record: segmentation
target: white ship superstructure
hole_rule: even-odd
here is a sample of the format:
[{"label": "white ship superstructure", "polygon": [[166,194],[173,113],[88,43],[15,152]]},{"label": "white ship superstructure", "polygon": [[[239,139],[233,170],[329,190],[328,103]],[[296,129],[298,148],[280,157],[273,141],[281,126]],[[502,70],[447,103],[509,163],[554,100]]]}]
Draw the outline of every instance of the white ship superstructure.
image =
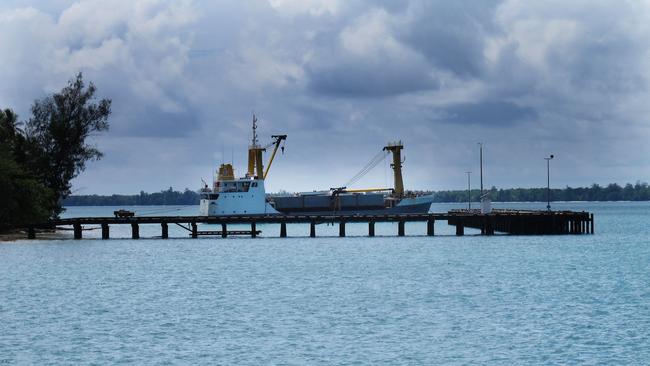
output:
[{"label": "white ship superstructure", "polygon": [[266,200],[266,194],[264,186],[264,180],[251,178],[240,178],[242,179],[224,180],[219,180],[213,189],[202,190],[200,204],[200,215],[210,216],[233,215],[274,214],[279,214]]},{"label": "white ship superstructure", "polygon": [[[221,164],[218,173],[214,179],[212,188],[205,185],[201,191],[200,208],[200,215],[211,216],[279,214],[267,201],[264,183],[265,178],[281,143],[286,139],[286,135],[272,135],[273,142],[263,147],[259,145],[257,135],[257,119],[253,115],[253,134],[252,141],[248,151],[248,170],[245,176],[240,178],[235,178],[232,164]],[[262,155],[265,150],[274,145],[273,152],[265,172],[263,168]]]}]

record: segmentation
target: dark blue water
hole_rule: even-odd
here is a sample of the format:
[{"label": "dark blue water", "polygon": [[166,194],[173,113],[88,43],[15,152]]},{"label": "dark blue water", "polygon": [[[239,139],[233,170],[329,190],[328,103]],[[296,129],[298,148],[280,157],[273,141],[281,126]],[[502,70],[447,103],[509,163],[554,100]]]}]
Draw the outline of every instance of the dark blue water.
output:
[{"label": "dark blue water", "polygon": [[[277,239],[277,226],[262,227],[264,239],[184,239],[41,240],[0,243],[0,364],[329,364],[648,364],[650,357],[650,203],[614,203],[592,204],[565,203],[555,207],[593,211],[596,215],[596,235],[513,237],[451,236],[452,228],[437,222],[436,237],[418,236],[425,233],[424,223],[407,226],[408,237],[365,238],[366,225],[349,225],[347,238],[334,237],[339,229],[320,225],[316,231],[329,237],[307,238],[308,228],[302,226],[288,227],[291,238]],[[67,215],[104,214],[106,208],[72,208]],[[397,228],[384,224],[377,232],[392,236]],[[160,235],[158,227],[140,229],[143,236]],[[112,236],[129,237],[128,229],[112,228]],[[180,227],[175,236],[187,236]],[[83,235],[98,237],[96,230]],[[137,208],[143,212],[157,208]]]}]

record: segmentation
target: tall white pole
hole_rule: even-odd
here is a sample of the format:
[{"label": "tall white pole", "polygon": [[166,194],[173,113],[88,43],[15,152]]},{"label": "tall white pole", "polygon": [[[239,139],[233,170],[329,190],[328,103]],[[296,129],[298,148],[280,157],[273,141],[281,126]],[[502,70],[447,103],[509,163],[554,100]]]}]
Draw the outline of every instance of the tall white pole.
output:
[{"label": "tall white pole", "polygon": [[468,184],[468,210],[471,210],[471,183],[470,177],[471,171],[467,171],[466,174],[467,174]]},{"label": "tall white pole", "polygon": [[483,144],[484,143],[480,142],[478,144],[480,148],[480,193],[481,199],[483,196]]},{"label": "tall white pole", "polygon": [[548,157],[543,158],[547,161],[547,210],[549,211],[551,210],[550,201],[550,160],[554,158],[554,154],[553,156],[552,154]]}]

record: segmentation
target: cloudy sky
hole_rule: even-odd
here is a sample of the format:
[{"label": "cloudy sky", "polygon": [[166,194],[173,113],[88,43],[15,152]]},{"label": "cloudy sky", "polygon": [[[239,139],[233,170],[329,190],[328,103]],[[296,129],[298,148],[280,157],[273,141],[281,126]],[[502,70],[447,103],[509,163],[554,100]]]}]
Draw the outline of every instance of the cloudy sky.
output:
[{"label": "cloudy sky", "polygon": [[[27,120],[32,101],[58,90],[79,71],[98,87],[98,95],[114,101],[109,132],[94,139],[106,157],[92,164],[75,180],[74,189],[79,194],[133,193],[168,188],[198,188],[220,162],[234,160],[237,174],[243,174],[252,112],[257,113],[262,143],[270,140],[270,134],[288,133],[285,154],[277,158],[267,182],[268,190],[300,191],[341,186],[366,164],[387,141],[402,140],[405,145],[405,185],[414,189],[461,189],[466,186],[466,171],[473,171],[474,182],[478,182],[478,141],[484,142],[484,178],[486,186],[509,187],[545,186],[547,155],[557,156],[551,163],[552,185],[558,187],[650,180],[650,79],[650,3],[646,1],[406,1],[302,0],[198,1],[115,0],[111,1],[3,0],[0,4],[0,108],[10,107]],[[392,182],[388,165],[383,163],[356,186],[384,186]]]}]

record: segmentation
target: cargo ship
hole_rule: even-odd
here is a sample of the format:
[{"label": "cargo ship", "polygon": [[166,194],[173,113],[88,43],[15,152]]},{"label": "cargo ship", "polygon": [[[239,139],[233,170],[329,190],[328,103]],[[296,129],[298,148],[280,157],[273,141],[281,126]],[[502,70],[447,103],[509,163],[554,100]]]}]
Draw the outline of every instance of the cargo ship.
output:
[{"label": "cargo ship", "polygon": [[[328,191],[309,192],[286,195],[266,195],[264,183],[279,149],[284,153],[284,145],[287,135],[272,135],[270,143],[263,147],[259,142],[257,132],[257,119],[253,115],[252,140],[248,150],[248,161],[247,172],[243,177],[235,178],[233,164],[221,164],[210,188],[206,182],[200,192],[200,215],[207,216],[258,215],[300,215],[373,214],[425,213],[429,211],[434,196],[428,195],[417,195],[403,191],[402,166],[401,152],[404,147],[401,142],[390,143],[383,147],[382,151],[352,179],[361,177],[385,158],[388,154],[392,154],[392,167],[394,178],[394,186],[389,188],[349,189],[345,187],[332,188]],[[269,147],[273,149],[268,163],[264,170],[263,155]]]}]

